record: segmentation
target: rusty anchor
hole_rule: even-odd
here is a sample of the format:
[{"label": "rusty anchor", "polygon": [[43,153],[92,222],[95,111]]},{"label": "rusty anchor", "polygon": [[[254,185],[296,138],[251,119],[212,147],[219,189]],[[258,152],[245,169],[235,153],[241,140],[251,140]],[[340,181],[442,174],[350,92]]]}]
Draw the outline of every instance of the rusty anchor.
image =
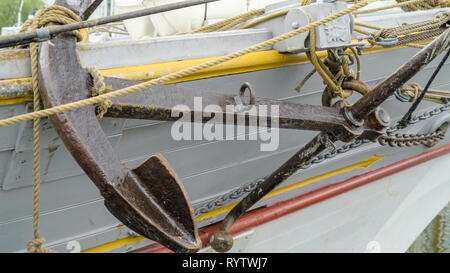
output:
[{"label": "rusty anchor", "polygon": [[[173,250],[185,252],[198,250],[201,246],[191,206],[183,186],[176,174],[162,155],[158,154],[152,156],[137,168],[130,170],[120,163],[97,120],[95,106],[89,106],[50,116],[58,133],[77,162],[96,185],[105,199],[105,205],[117,218],[133,230],[168,247]],[[384,133],[390,117],[379,106],[401,85],[437,56],[450,42],[450,31],[446,33],[406,64],[395,74],[379,85],[352,106],[347,106],[341,101],[330,107],[318,106],[258,98],[251,94],[250,105],[276,105],[280,107],[279,118],[279,128],[311,130],[322,132],[262,183],[259,187],[240,202],[230,213],[223,222],[222,230],[212,238],[212,246],[226,252],[232,245],[232,239],[228,233],[234,221],[272,189],[281,183],[312,157],[332,146],[335,141],[349,141],[357,138],[374,140]],[[42,89],[41,95],[46,107],[52,107],[87,98],[91,96],[89,83],[90,77],[78,62],[74,37],[61,35],[49,41],[41,44],[39,62],[39,75]],[[221,111],[206,113],[209,118],[216,114],[233,115],[235,125],[238,116],[247,115],[240,111],[227,112],[226,105],[236,103],[236,96],[170,86],[155,86],[136,93],[113,99],[113,104],[105,116],[120,118],[154,119],[159,120],[174,121],[179,119],[170,115],[174,105],[183,104],[192,109],[192,99],[197,96],[203,98],[207,104],[220,105]],[[105,82],[114,89],[120,89],[135,84],[136,82],[106,77]],[[80,11],[92,5],[82,5],[78,8],[70,7],[65,0],[57,0],[56,4],[64,6]],[[208,122],[207,117],[200,122]],[[98,1],[86,1],[92,3]]]},{"label": "rusty anchor", "polygon": [[[190,252],[197,251],[201,246],[191,204],[182,183],[163,155],[159,154],[153,155],[138,167],[131,170],[122,165],[102,129],[96,117],[95,106],[90,106],[50,116],[56,130],[70,152],[80,166],[95,184],[104,198],[106,207],[118,219],[134,231],[150,239],[157,241],[175,251],[182,252]],[[46,108],[51,107],[91,97],[88,73],[79,65],[76,49],[76,39],[72,36],[60,35],[50,41],[41,43],[39,57],[39,78],[41,85],[41,96]],[[92,5],[97,5],[99,1],[89,1],[93,4],[80,5],[79,9],[67,4],[65,0],[58,0],[55,4],[67,7],[81,14],[82,7],[86,8],[86,12],[92,12]]]}]

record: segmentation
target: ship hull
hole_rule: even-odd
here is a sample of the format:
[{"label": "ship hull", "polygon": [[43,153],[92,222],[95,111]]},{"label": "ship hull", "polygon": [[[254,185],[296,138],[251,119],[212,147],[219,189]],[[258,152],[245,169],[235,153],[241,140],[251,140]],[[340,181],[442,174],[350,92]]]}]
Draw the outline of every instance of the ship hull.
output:
[{"label": "ship hull", "polygon": [[[450,174],[447,170],[449,158],[442,154],[436,158],[354,189],[242,232],[250,232],[249,239],[238,239],[236,251],[249,252],[335,252],[365,252],[372,241],[380,243],[382,251],[400,252],[405,250],[415,237],[449,200],[448,187]],[[213,200],[224,196],[273,171],[315,136],[319,132],[280,129],[279,147],[274,151],[261,151],[261,141],[248,140],[186,140],[178,141],[171,137],[172,122],[104,118],[100,123],[122,162],[130,168],[136,167],[151,154],[159,152],[165,155],[182,180],[194,207],[198,211]],[[50,247],[61,252],[128,252],[137,250],[153,244],[148,240],[138,237],[109,213],[97,189],[69,154],[48,119],[43,119],[42,162],[41,230]],[[79,53],[82,66],[98,66],[105,75],[137,80],[148,80],[248,46],[269,39],[271,34],[263,30],[246,30],[235,32],[217,33],[158,38],[134,42],[114,42],[96,45],[79,45]],[[258,97],[320,105],[324,82],[316,74],[305,86],[301,93],[295,93],[295,87],[313,69],[304,55],[280,54],[270,48],[172,84],[180,86],[237,94],[242,83],[251,82]],[[32,234],[32,138],[31,121],[0,128],[0,172],[2,177],[0,195],[0,252],[24,252]],[[280,191],[257,204],[253,209],[276,206],[294,198],[326,189],[341,182],[379,170],[450,144],[448,137],[435,147],[389,148],[371,142],[341,150],[343,143],[337,143],[338,153],[330,156],[296,173],[280,186]],[[0,103],[0,119],[6,118],[29,111],[29,60],[25,49],[12,52],[1,52],[0,65],[11,68],[0,71]],[[369,50],[361,58],[363,70],[362,80],[373,87],[416,53],[417,49],[399,47],[387,49],[376,48]],[[230,205],[240,200],[242,195],[197,214],[198,226],[203,229],[220,221],[229,210]],[[443,123],[450,120],[450,113],[445,112],[409,126],[405,133],[430,133]],[[410,103],[401,103],[393,97],[382,105],[397,120],[410,108]],[[449,77],[450,67],[448,62],[433,84],[434,88],[450,90]],[[438,62],[434,62],[412,80],[424,85],[436,67]],[[438,105],[425,101],[416,114],[430,111]],[[353,95],[349,102],[359,99],[360,95]],[[110,56],[128,56],[119,60]],[[189,48],[187,53],[179,49]]]}]

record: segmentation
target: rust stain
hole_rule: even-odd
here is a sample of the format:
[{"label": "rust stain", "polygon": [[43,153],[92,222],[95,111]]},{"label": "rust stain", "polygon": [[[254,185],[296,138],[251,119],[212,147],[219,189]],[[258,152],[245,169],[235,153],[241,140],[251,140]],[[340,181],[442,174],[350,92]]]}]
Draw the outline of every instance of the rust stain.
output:
[{"label": "rust stain", "polygon": [[42,174],[46,175],[48,174],[50,165],[57,149],[59,148],[59,145],[50,145],[44,148],[44,149],[48,151],[48,158],[44,171],[44,173]]},{"label": "rust stain", "polygon": [[30,56],[29,54],[29,50],[24,49],[22,50],[12,50],[1,52],[0,53],[0,61],[5,61],[17,59],[29,58]]}]

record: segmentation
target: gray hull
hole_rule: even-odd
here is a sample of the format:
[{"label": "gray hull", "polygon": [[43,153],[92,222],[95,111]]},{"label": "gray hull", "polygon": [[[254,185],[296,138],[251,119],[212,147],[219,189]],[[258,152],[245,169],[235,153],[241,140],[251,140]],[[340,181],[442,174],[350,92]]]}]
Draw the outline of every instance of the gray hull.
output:
[{"label": "gray hull", "polygon": [[[150,155],[159,152],[164,154],[182,179],[195,208],[200,208],[212,200],[272,172],[312,138],[317,133],[292,130],[280,130],[279,148],[273,152],[260,152],[260,141],[175,141],[171,136],[171,122],[114,119],[106,118],[101,121],[102,126],[121,161],[129,167],[134,168]],[[105,247],[105,251],[130,251],[151,243],[147,240],[133,240],[133,234],[107,211],[97,189],[72,158],[57,135],[50,121],[46,118],[43,122],[42,159],[41,230],[50,247],[61,252],[66,252],[80,247],[85,250],[124,238],[133,244],[112,249]],[[31,123],[27,122],[0,128],[0,252],[24,252],[32,234],[32,138]],[[270,34],[262,30],[225,33],[226,39],[216,34],[206,34],[184,38],[168,37],[133,43],[113,43],[80,47],[81,62],[85,66],[101,64],[102,69],[116,68],[114,58],[128,57],[120,63],[124,66],[217,56],[230,52],[269,38]],[[324,87],[321,79],[315,75],[307,84],[300,95],[293,90],[311,69],[310,63],[303,63],[228,75],[223,75],[174,84],[176,85],[236,94],[244,81],[252,83],[258,97],[268,98],[319,105]],[[374,143],[368,143],[357,149],[351,150],[294,174],[282,187],[363,161],[375,155],[384,157],[367,168],[356,168],[315,182],[263,201],[257,206],[268,206],[324,187],[366,172],[380,168],[427,151],[427,147],[397,148],[386,148]],[[403,48],[369,53],[362,56],[362,80],[373,86],[391,73],[418,50]],[[0,61],[11,68],[2,72],[1,78],[8,79],[29,76],[27,57]],[[445,120],[450,120],[450,113],[446,113],[408,127],[407,133],[429,133]],[[400,119],[410,105],[391,98],[383,106],[395,120]],[[0,106],[0,119],[27,112],[29,103],[14,103]],[[449,90],[450,85],[449,77],[450,67],[447,63],[434,83],[435,88]],[[436,66],[436,61],[412,80],[424,85]],[[200,228],[218,221],[225,217],[223,212],[199,221]],[[417,113],[433,109],[436,105],[425,101]],[[320,209],[307,217],[299,217],[300,221],[308,221],[320,216]],[[4,92],[10,94],[24,91],[2,86]],[[184,48],[193,49],[187,54],[179,50],[184,42]],[[432,216],[438,212],[433,208],[424,208]],[[450,143],[448,137],[435,148]],[[368,194],[356,194],[353,198],[365,198]],[[374,202],[363,202],[364,206],[375,206]],[[272,230],[285,224],[275,222]],[[394,208],[387,206],[383,213]],[[450,176],[444,170],[442,176]],[[121,55],[128,50],[130,55]]]}]

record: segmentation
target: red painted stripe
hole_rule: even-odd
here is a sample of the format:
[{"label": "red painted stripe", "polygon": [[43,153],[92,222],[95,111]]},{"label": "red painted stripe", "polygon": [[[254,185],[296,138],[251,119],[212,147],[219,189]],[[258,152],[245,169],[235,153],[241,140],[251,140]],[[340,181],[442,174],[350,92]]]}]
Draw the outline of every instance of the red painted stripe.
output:
[{"label": "red painted stripe", "polygon": [[[421,154],[395,163],[390,165],[349,179],[311,192],[286,201],[281,202],[270,207],[257,209],[247,213],[240,218],[233,226],[231,233],[237,234],[279,218],[325,200],[373,182],[402,171],[413,167],[436,158],[450,153],[450,144],[431,150]],[[219,228],[220,222],[204,228],[199,231],[204,248],[208,245],[208,238]],[[153,244],[135,251],[139,253],[167,253],[172,251],[158,244]]]}]

